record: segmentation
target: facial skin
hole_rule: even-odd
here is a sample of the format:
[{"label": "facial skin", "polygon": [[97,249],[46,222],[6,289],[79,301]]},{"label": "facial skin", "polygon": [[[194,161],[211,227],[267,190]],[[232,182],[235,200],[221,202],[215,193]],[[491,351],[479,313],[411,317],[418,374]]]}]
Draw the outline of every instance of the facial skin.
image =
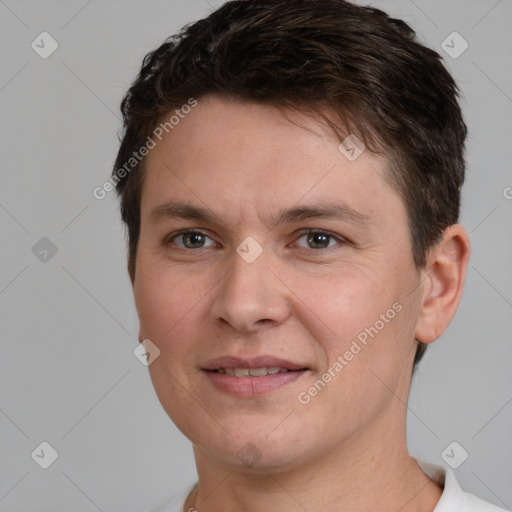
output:
[{"label": "facial skin", "polygon": [[[289,121],[275,108],[207,96],[148,154],[141,206],[141,228],[133,290],[140,321],[140,339],[150,339],[162,353],[148,368],[161,405],[184,434],[193,442],[200,487],[188,504],[200,512],[214,510],[320,510],[433,510],[441,492],[408,456],[405,438],[405,418],[416,339],[428,343],[438,338],[451,320],[460,298],[469,251],[467,235],[459,225],[447,228],[443,241],[430,252],[428,265],[419,271],[414,265],[406,210],[400,198],[384,178],[386,160],[366,150],[352,163],[338,149],[338,141],[320,119],[289,111]],[[306,368],[295,381],[271,392],[240,397],[216,388],[204,369],[212,359],[228,355],[244,359],[265,355],[287,360]],[[402,308],[356,354],[306,405],[298,400],[343,356],[360,333],[380,320],[397,302]],[[360,218],[306,218],[275,223],[279,211],[302,207],[319,208],[328,205],[343,205],[354,210]],[[163,216],[162,204],[182,202],[214,213],[212,221]],[[263,249],[253,263],[247,263],[235,250],[250,235]],[[255,464],[248,468],[238,453],[242,449],[255,456]],[[324,230],[333,236],[308,240],[308,230]],[[191,229],[200,231],[205,237],[174,236],[177,231]]]}]

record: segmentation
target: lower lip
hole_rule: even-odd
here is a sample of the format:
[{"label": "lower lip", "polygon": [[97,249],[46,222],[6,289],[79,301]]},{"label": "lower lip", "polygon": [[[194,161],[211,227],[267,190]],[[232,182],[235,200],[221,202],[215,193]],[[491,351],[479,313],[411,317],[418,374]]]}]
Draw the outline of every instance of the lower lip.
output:
[{"label": "lower lip", "polygon": [[254,376],[238,377],[211,371],[204,372],[213,384],[217,388],[232,395],[240,397],[255,397],[268,395],[274,391],[294,382],[303,376],[308,371],[303,370],[299,371],[292,371],[270,375],[256,377]]}]

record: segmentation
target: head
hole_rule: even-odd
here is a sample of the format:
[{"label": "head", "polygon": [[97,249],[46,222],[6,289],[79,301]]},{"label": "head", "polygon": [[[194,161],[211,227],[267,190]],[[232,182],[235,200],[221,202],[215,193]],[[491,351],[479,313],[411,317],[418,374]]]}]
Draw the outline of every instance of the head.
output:
[{"label": "head", "polygon": [[[187,27],[145,57],[140,73],[123,100],[124,130],[113,173],[128,234],[128,267],[141,323],[141,338],[150,338],[163,354],[149,368],[161,402],[180,428],[199,443],[206,443],[195,418],[177,411],[193,405],[192,394],[200,401],[210,401],[205,365],[224,354],[270,353],[288,361],[293,353],[308,370],[301,377],[307,389],[327,372],[332,377],[312,403],[302,394],[303,420],[312,424],[326,403],[337,400],[343,410],[358,408],[378,375],[394,389],[403,389],[430,342],[437,338],[451,320],[458,303],[468,255],[467,237],[457,224],[464,173],[464,145],[466,129],[457,100],[458,89],[437,53],[420,44],[409,26],[376,9],[337,0],[234,0]],[[229,421],[263,446],[261,435],[291,398],[284,389],[277,402],[238,398],[243,414]],[[389,389],[375,394],[367,408],[358,409],[345,435],[385,414],[390,405]],[[339,220],[311,213],[317,206],[344,205]],[[364,150],[354,161],[347,157],[348,138],[364,143]],[[249,264],[236,248],[250,235],[248,250],[262,252]],[[294,233],[303,225],[334,233],[337,238]],[[230,399],[213,391],[213,409],[222,411]],[[350,350],[350,363],[337,371],[332,364]],[[211,436],[218,447],[228,442],[221,430]],[[200,234],[177,237],[178,230],[199,229]],[[292,436],[300,433],[293,426],[300,418],[288,422]],[[279,212],[295,209],[294,215],[279,216]],[[164,394],[174,386],[174,399]],[[266,418],[252,422],[263,410]]]}]

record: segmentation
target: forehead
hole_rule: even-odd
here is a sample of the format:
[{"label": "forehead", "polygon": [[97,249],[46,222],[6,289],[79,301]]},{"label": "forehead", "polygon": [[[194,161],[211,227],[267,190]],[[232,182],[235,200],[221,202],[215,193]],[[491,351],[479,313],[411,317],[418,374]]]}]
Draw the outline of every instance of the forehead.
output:
[{"label": "forehead", "polygon": [[146,169],[141,208],[146,214],[169,202],[179,202],[185,199],[199,207],[233,215],[245,215],[247,211],[266,210],[275,217],[283,214],[276,211],[288,207],[324,203],[334,207],[338,201],[342,208],[355,210],[366,218],[379,215],[379,207],[390,206],[399,199],[385,179],[386,160],[366,150],[353,160],[347,157],[346,145],[340,149],[337,137],[321,118],[294,111],[285,115],[275,107],[231,100],[216,96],[208,96],[197,101],[198,105],[167,133],[146,158]]}]

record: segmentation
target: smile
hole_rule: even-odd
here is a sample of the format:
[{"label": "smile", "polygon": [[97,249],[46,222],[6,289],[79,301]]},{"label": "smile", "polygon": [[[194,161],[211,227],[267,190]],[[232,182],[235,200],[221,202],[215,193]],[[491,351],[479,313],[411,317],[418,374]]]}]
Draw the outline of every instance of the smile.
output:
[{"label": "smile", "polygon": [[285,373],[291,371],[293,371],[286,368],[274,367],[264,367],[260,368],[220,368],[214,371],[221,374],[225,374],[231,376],[242,377],[246,377],[250,376],[257,377],[269,375],[274,375],[280,373]]}]

